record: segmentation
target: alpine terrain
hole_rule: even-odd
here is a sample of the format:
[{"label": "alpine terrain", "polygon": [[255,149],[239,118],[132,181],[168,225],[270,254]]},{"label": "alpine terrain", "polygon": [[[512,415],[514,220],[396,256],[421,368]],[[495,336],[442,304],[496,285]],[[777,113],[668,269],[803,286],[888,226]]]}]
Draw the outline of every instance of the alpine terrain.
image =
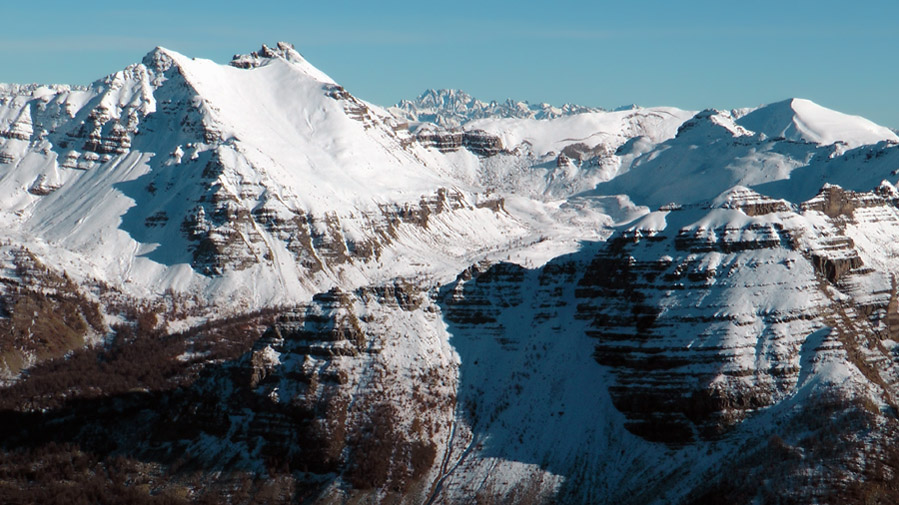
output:
[{"label": "alpine terrain", "polygon": [[897,503],[899,490],[899,136],[890,129],[798,99],[733,111],[630,107],[611,111],[572,105],[482,102],[458,90],[432,90],[388,109],[359,99],[312,65],[288,44],[279,43],[219,64],[156,47],[139,62],[86,87],[0,84],[0,503],[622,504]]}]

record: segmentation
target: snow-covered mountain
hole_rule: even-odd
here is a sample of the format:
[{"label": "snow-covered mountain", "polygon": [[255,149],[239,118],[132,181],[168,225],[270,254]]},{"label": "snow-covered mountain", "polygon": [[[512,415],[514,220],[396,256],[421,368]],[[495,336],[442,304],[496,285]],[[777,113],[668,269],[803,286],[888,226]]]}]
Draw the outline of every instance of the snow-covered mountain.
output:
[{"label": "snow-covered mountain", "polygon": [[[137,295],[176,289],[201,289],[205,296],[237,296],[254,306],[306,299],[334,285],[350,286],[370,282],[393,263],[389,276],[418,274],[406,263],[454,263],[463,268],[471,259],[452,243],[475,242],[487,250],[528,232],[521,224],[478,195],[459,177],[477,157],[461,152],[457,163],[422,147],[384,110],[355,98],[285,45],[237,58],[227,67],[157,48],[140,63],[77,91],[37,88],[4,101],[3,161],[11,168],[0,178],[6,227],[84,259],[83,273],[119,285],[133,285]],[[440,226],[440,233],[420,234],[415,229]]]},{"label": "snow-covered mountain", "polygon": [[735,122],[751,131],[775,138],[783,138],[799,142],[810,142],[827,145],[838,143],[851,147],[875,143],[882,140],[899,140],[895,133],[889,129],[875,124],[859,116],[852,116],[824,108],[808,100],[800,99],[791,99],[750,110],[737,111],[742,115]]},{"label": "snow-covered mountain", "polygon": [[156,47],[140,62],[85,87],[0,85],[0,347],[3,501],[47,500],[74,489],[103,490],[118,501],[376,503],[862,503],[895,501],[899,323],[899,188],[899,139],[893,131],[800,99],[729,111],[637,107],[614,111],[480,102],[460,92],[439,90],[387,110],[353,96],[284,42],[219,64]]}]

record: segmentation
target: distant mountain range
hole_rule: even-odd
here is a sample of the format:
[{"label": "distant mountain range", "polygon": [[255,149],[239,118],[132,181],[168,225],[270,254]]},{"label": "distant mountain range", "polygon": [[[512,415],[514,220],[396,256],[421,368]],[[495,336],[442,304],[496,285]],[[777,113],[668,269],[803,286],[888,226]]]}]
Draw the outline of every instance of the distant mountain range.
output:
[{"label": "distant mountain range", "polygon": [[558,107],[545,103],[531,104],[525,101],[515,101],[508,99],[503,102],[492,101],[488,103],[474,98],[463,91],[450,89],[433,90],[429,88],[414,100],[404,100],[388,110],[395,115],[412,122],[429,122],[445,127],[459,127],[472,120],[488,118],[551,119],[588,112],[601,112],[602,109],[569,104]]}]

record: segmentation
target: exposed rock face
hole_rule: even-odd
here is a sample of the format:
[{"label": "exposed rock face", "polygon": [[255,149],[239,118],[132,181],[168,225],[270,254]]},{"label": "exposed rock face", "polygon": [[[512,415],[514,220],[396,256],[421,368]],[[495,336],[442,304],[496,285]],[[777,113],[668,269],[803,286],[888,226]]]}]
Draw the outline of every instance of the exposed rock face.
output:
[{"label": "exposed rock face", "polygon": [[415,139],[424,146],[434,148],[443,153],[454,152],[464,148],[479,156],[488,157],[504,152],[501,138],[481,130],[446,130],[427,127],[416,130]]},{"label": "exposed rock face", "polygon": [[24,248],[15,248],[2,251],[2,268],[12,270],[16,278],[0,278],[0,384],[12,382],[22,370],[42,361],[61,357],[74,350],[81,348],[89,341],[107,330],[100,308],[85,292],[63,273],[49,268],[38,260],[32,252]]},{"label": "exposed rock face", "polygon": [[[592,321],[588,333],[599,339],[595,356],[600,363],[615,367],[620,386],[610,388],[616,405],[634,421],[629,429],[638,434],[672,442],[684,442],[699,437],[714,437],[755,410],[776,403],[790,394],[798,382],[800,345],[805,337],[820,328],[836,327],[846,334],[868,334],[883,325],[891,290],[883,278],[866,269],[852,238],[839,231],[851,208],[891,208],[872,194],[846,196],[839,188],[825,186],[822,195],[802,205],[806,213],[820,213],[832,220],[835,228],[813,237],[782,204],[751,198],[748,215],[780,217],[763,221],[724,219],[741,225],[696,224],[681,228],[672,240],[662,232],[646,238],[612,240],[608,251],[595,259],[579,282],[582,316]],[[842,300],[835,306],[821,280],[849,293],[852,301]],[[702,305],[708,298],[727,301],[720,307]],[[832,311],[849,313],[848,319],[833,318]],[[745,212],[746,204],[733,204],[728,204]],[[672,391],[665,391],[672,383],[680,384]],[[859,292],[861,284],[874,291]],[[644,251],[666,252],[662,257]],[[667,217],[675,221],[679,210]],[[762,311],[758,307],[778,307]]]},{"label": "exposed rock face", "polygon": [[256,68],[268,62],[274,58],[282,58],[291,61],[304,61],[292,44],[284,42],[278,42],[272,49],[263,43],[260,50],[254,51],[247,55],[235,55],[229,64],[237,68],[246,69]]},{"label": "exposed rock face", "polygon": [[[427,500],[440,469],[454,425],[456,360],[441,333],[439,317],[425,293],[413,285],[399,281],[350,293],[334,290],[317,296],[309,305],[282,312],[249,352],[234,361],[208,366],[189,387],[142,397],[126,395],[96,407],[101,413],[118,417],[116,424],[134,423],[133,431],[124,434],[80,416],[71,433],[103,432],[113,447],[128,447],[129,453],[229,472],[254,469],[271,473],[302,472],[296,485],[334,499],[386,496],[406,502]],[[90,445],[98,443],[88,436],[75,435],[74,442]]]},{"label": "exposed rock face", "polygon": [[462,145],[467,149],[478,155],[488,157],[498,154],[503,151],[502,141],[497,137],[481,130],[466,130],[463,134]]},{"label": "exposed rock face", "polygon": [[[617,379],[610,390],[615,407],[629,417],[628,430],[650,440],[678,444],[716,436],[745,417],[746,413],[784,398],[797,383],[800,337],[823,325],[818,310],[827,303],[823,296],[763,314],[754,313],[753,305],[710,307],[702,314],[717,313],[714,317],[697,316],[691,308],[705,299],[728,300],[728,293],[795,291],[817,291],[817,281],[812,267],[798,252],[782,247],[780,241],[760,240],[752,227],[715,241],[718,258],[713,264],[697,252],[709,252],[708,241],[694,241],[695,250],[669,236],[633,241],[621,238],[591,257],[584,255],[552,262],[541,270],[537,295],[525,288],[523,269],[509,265],[496,266],[477,276],[479,289],[448,299],[447,320],[501,341],[501,346],[509,352],[526,347],[509,338],[509,329],[500,323],[507,308],[527,304],[535,325],[554,320],[559,331],[576,331],[581,320],[587,323],[580,331],[597,340],[593,356],[599,364],[610,368]],[[777,283],[775,271],[803,266],[803,284],[795,285],[798,271],[790,274],[790,284]],[[572,320],[559,319],[571,302],[561,302],[573,296],[577,308]],[[480,298],[480,292],[489,293],[489,300],[502,300],[500,306]],[[771,284],[756,284],[755,278],[771,279]],[[666,255],[645,254],[650,250],[666,251]],[[759,359],[770,365],[760,369]],[[755,275],[769,269],[768,275]]]},{"label": "exposed rock face", "polygon": [[0,131],[0,137],[19,140],[29,141],[34,133],[33,125],[30,108],[24,108],[16,118],[9,123],[8,127],[4,130]]},{"label": "exposed rock face", "polygon": [[731,208],[738,209],[749,216],[757,216],[781,212],[786,212],[791,210],[789,203],[784,200],[778,200],[767,197],[744,187],[740,187],[729,191],[725,197],[722,206],[724,208]]},{"label": "exposed rock face", "polygon": [[461,131],[434,129],[436,128],[422,128],[416,132],[415,137],[418,142],[427,147],[435,148],[444,153],[458,151],[462,146],[463,133]]},{"label": "exposed rock face", "polygon": [[[34,87],[9,99],[8,110],[17,112],[0,131],[0,137],[39,145],[47,141],[53,145],[61,158],[60,165],[68,168],[89,169],[110,160],[112,156],[129,152],[134,136],[138,133],[140,120],[154,109],[155,103],[149,81],[151,77],[143,64],[136,64],[93,84],[92,89],[68,88]],[[10,150],[15,146],[7,143],[3,156],[8,164],[15,156]],[[84,95],[95,94],[86,106],[82,103]]]},{"label": "exposed rock face", "polygon": [[560,157],[564,155],[570,159],[582,162],[594,159],[599,159],[606,158],[610,155],[613,154],[609,147],[601,143],[591,147],[584,143],[580,142],[576,142],[565,146],[560,154]]},{"label": "exposed rock face", "polygon": [[875,193],[858,193],[851,191],[846,191],[838,186],[829,184],[825,184],[820,193],[816,197],[802,204],[802,210],[813,210],[821,212],[831,218],[835,218],[842,216],[851,219],[856,208],[861,208],[879,206],[884,205],[884,199]]},{"label": "exposed rock face", "polygon": [[[823,281],[854,293],[857,279],[870,277],[851,240],[834,229],[832,238],[808,237],[799,217],[781,202],[744,194],[729,199],[723,208],[692,224],[665,231],[629,230],[612,239],[591,258],[583,255],[552,262],[541,270],[539,302],[529,301],[535,323],[559,317],[558,304],[548,303],[552,299],[562,300],[573,283],[577,310],[573,318],[587,322],[582,332],[597,340],[594,359],[614,372],[617,384],[609,388],[614,406],[628,417],[628,430],[649,440],[681,444],[717,438],[753,412],[788,398],[799,384],[801,348],[806,336],[825,328],[851,324],[834,321],[831,311],[852,310],[862,326],[883,325],[891,297],[889,287],[873,297],[866,293],[848,304],[842,300],[836,310]],[[502,322],[504,312],[524,302],[523,269],[501,264],[476,277],[478,289],[448,298],[447,320],[513,345]],[[670,211],[668,220],[682,222],[686,209]],[[807,212],[824,212],[803,204]],[[871,202],[871,195],[860,195],[861,200]],[[572,330],[571,321],[559,325]],[[501,305],[486,300],[504,300]]]},{"label": "exposed rock face", "polygon": [[[747,227],[739,231],[711,230],[696,237],[694,231],[681,230],[667,249],[664,244],[672,239],[659,237],[630,244],[626,242],[593,260],[578,284],[579,316],[590,321],[588,334],[598,340],[595,356],[598,362],[614,368],[618,385],[610,389],[615,405],[630,418],[629,430],[648,439],[680,444],[714,436],[745,417],[745,413],[768,405],[784,397],[795,385],[799,371],[798,354],[801,338],[822,324],[817,313],[825,302],[823,297],[793,304],[779,304],[775,312],[757,313],[755,307],[767,304],[767,293],[816,292],[817,283],[811,267],[790,271],[788,283],[780,282],[788,270],[805,263],[798,253],[782,246],[776,229]],[[722,306],[710,306],[699,315],[693,309],[709,298],[722,300]],[[647,257],[641,250],[661,246],[674,254]],[[748,295],[757,299],[736,304],[737,300]],[[710,253],[717,257],[711,262],[699,253]],[[692,240],[682,240],[683,235],[693,235]]]},{"label": "exposed rock face", "polygon": [[[377,260],[382,250],[396,240],[399,228],[405,226],[427,229],[430,218],[455,212],[470,213],[482,208],[471,204],[461,192],[440,188],[432,195],[423,195],[418,202],[401,205],[382,205],[378,211],[360,216],[349,216],[332,213],[318,216],[295,209],[286,208],[280,200],[266,198],[263,193],[238,196],[219,190],[201,201],[182,222],[181,231],[192,246],[192,267],[207,275],[220,275],[227,270],[241,270],[260,263],[271,264],[274,260],[271,245],[257,230],[263,229],[281,241],[297,262],[313,273],[326,269],[336,270],[349,262],[364,263]],[[354,228],[360,225],[372,233],[368,237],[349,236],[342,220],[349,220]]]}]

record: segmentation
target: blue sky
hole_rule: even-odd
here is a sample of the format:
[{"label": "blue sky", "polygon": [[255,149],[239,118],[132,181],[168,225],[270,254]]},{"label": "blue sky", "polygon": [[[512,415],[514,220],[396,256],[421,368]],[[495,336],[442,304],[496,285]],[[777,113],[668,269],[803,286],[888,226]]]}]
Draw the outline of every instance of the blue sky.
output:
[{"label": "blue sky", "polygon": [[478,1],[430,2],[364,1],[305,2],[272,0],[253,2],[164,0],[146,3],[98,0],[87,3],[44,1],[39,9],[21,1],[0,7],[0,82],[62,82],[84,84],[137,61],[157,44],[193,56],[225,62],[233,55],[281,40],[292,42],[305,57],[359,97],[384,105],[416,96],[426,88],[459,88],[485,100],[506,98],[611,107],[627,104],[679,106],[687,109],[748,107],[796,96],[848,113],[862,115],[887,126],[899,128],[899,68],[893,51],[899,47],[899,2],[891,0],[848,2],[824,0],[688,1]]}]

